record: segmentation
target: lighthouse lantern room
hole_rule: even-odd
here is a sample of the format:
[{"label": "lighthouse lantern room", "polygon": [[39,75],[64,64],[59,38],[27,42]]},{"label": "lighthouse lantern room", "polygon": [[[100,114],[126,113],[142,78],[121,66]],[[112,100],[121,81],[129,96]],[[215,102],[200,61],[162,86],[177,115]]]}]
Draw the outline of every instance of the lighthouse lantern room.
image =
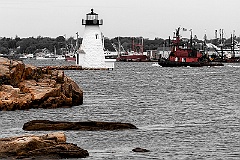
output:
[{"label": "lighthouse lantern room", "polygon": [[98,20],[98,14],[93,12],[93,9],[91,9],[91,13],[86,14],[86,20],[82,19],[82,25],[103,25],[103,20],[101,19],[102,20]]},{"label": "lighthouse lantern room", "polygon": [[82,25],[85,25],[85,29],[84,31],[82,43],[80,47],[79,51],[76,56],[76,64],[81,66],[84,68],[99,68],[97,69],[105,68],[114,68],[114,63],[109,67],[109,62],[106,62],[104,52],[104,42],[103,38],[104,38],[99,26],[103,24],[103,19],[99,20],[98,18],[98,14],[94,12],[92,8],[90,13],[86,14],[86,19],[82,19]]}]

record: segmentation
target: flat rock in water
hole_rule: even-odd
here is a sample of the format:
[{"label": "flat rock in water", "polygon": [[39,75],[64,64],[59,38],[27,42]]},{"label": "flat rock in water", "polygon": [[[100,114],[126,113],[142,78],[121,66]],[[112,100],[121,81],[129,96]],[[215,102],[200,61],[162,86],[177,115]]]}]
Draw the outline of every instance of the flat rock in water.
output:
[{"label": "flat rock in water", "polygon": [[58,121],[40,120],[32,120],[34,121],[30,121],[24,124],[23,129],[23,130],[32,131],[36,130],[40,131],[59,130],[84,130],[88,131],[105,130],[114,130],[133,129],[137,129],[137,127],[132,124],[128,123],[112,122],[98,122],[94,121],[80,122],[68,122]]},{"label": "flat rock in water", "polygon": [[143,148],[138,147],[136,148],[135,148],[131,151],[136,152],[149,152],[151,151]]},{"label": "flat rock in water", "polygon": [[87,150],[82,149],[76,145],[75,144],[67,143],[66,141],[66,137],[64,133],[50,133],[52,134],[40,135],[41,136],[34,135],[22,136],[6,138],[0,138],[0,159],[22,159],[26,158],[35,159],[51,159],[72,158],[84,158],[88,156],[89,156],[89,154]]}]

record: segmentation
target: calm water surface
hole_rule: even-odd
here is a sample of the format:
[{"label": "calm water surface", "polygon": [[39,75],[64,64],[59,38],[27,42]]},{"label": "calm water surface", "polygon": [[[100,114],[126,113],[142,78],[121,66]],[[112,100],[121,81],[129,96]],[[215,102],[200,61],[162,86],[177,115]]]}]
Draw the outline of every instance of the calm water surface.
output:
[{"label": "calm water surface", "polygon": [[[127,122],[136,125],[139,129],[135,130],[115,131],[66,131],[67,141],[76,144],[82,148],[88,150],[90,155],[86,160],[117,159],[134,159],[138,160],[153,159],[161,159],[168,160],[177,159],[181,160],[204,159],[224,159],[240,159],[240,64],[227,64],[223,67],[179,68],[164,68],[152,66],[152,63],[125,63],[117,62],[115,70],[111,71],[65,71],[65,74],[72,78],[84,91],[84,104],[70,108],[50,109],[33,109],[26,111],[1,111],[0,137],[6,137],[27,134],[41,134],[47,132],[28,132],[22,130],[23,124],[31,120],[38,119],[42,119],[68,121],[108,121]],[[24,62],[36,65],[69,65],[74,63],[59,61],[35,61],[33,60]],[[151,152],[143,153],[135,153],[130,150],[137,147],[141,147],[151,150]]]}]

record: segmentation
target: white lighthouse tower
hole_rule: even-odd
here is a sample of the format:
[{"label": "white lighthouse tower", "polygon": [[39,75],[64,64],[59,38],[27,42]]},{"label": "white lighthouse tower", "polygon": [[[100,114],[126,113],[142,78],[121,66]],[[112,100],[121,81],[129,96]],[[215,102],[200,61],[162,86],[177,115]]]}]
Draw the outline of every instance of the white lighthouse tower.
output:
[{"label": "white lighthouse tower", "polygon": [[103,38],[104,38],[99,26],[103,24],[103,19],[99,20],[98,18],[98,14],[94,13],[92,8],[90,13],[86,14],[86,20],[82,19],[82,25],[85,25],[85,29],[83,37],[83,40],[79,51],[76,56],[76,64],[81,66],[84,68],[95,68],[99,69],[106,68],[104,69],[114,68],[114,61],[109,62],[109,60],[105,59],[104,50],[104,42]]}]

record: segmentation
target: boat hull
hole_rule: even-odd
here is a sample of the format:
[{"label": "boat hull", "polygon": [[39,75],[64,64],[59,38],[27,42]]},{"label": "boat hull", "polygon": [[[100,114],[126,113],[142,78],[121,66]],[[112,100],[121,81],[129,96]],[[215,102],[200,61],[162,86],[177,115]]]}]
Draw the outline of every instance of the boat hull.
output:
[{"label": "boat hull", "polygon": [[217,62],[185,62],[169,61],[159,61],[158,64],[163,67],[196,67],[211,66],[225,66],[221,63]]},{"label": "boat hull", "polygon": [[231,58],[229,59],[214,59],[213,62],[217,62],[228,63],[240,63],[240,58]]},{"label": "boat hull", "polygon": [[74,57],[66,57],[65,60],[68,61],[76,61],[76,58]]},{"label": "boat hull", "polygon": [[145,55],[123,55],[121,56],[116,59],[117,61],[130,62],[144,62],[149,61],[149,58]]}]

